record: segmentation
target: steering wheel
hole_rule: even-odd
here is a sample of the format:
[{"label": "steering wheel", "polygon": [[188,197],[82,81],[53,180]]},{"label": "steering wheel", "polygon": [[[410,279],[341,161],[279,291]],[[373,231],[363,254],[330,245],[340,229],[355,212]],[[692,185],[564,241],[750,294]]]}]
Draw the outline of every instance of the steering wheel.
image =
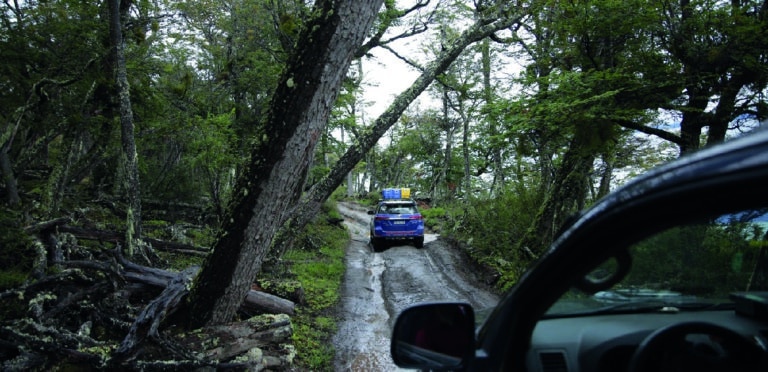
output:
[{"label": "steering wheel", "polygon": [[[671,325],[660,329],[652,333],[641,342],[631,359],[629,372],[672,371],[766,371],[766,351],[755,342],[732,330],[714,324],[703,322],[685,322]],[[693,342],[688,339],[688,335],[702,335],[710,342]]]}]

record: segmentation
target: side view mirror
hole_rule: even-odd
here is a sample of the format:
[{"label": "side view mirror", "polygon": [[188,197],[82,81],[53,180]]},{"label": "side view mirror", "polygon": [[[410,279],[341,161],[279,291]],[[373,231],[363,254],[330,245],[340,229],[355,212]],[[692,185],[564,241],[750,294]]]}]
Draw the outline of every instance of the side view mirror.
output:
[{"label": "side view mirror", "polygon": [[609,261],[614,264],[607,266],[611,269],[601,268],[596,270],[588,274],[574,285],[580,290],[592,294],[609,289],[622,280],[630,271],[632,264],[632,258],[626,248],[616,253]]},{"label": "side view mirror", "polygon": [[393,331],[391,349],[391,353],[394,363],[398,366],[404,368],[427,369],[458,369],[465,365],[474,355],[475,349],[475,318],[473,308],[467,303],[432,303],[418,305],[406,309],[398,316]]}]

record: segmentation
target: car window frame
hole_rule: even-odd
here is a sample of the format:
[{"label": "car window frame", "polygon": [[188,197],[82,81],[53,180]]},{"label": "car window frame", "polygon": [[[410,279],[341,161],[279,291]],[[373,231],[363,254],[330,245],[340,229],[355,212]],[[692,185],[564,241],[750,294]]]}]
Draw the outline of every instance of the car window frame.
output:
[{"label": "car window frame", "polygon": [[[561,233],[553,245],[536,262],[534,268],[525,273],[519,282],[506,294],[478,332],[482,354],[504,356],[501,360],[488,359],[477,363],[493,363],[492,369],[525,368],[525,352],[535,325],[550,306],[578,280],[609,257],[614,250],[628,247],[632,243],[664,229],[694,218],[713,217],[751,207],[754,201],[760,206],[768,206],[768,193],[761,192],[768,181],[768,162],[764,158],[768,150],[768,140],[764,131],[759,136],[720,146],[716,149],[697,153],[653,170],[612,193],[587,210]],[[660,208],[666,211],[663,218],[646,220],[648,230],[636,231],[632,225],[642,216],[653,216]],[[740,185],[741,191],[719,199],[725,191],[731,192],[735,185]],[[561,282],[553,281],[547,277],[556,271]],[[586,247],[579,257],[574,255],[579,246]],[[685,206],[691,210],[680,211],[673,208]],[[512,305],[526,302],[524,307]]]}]

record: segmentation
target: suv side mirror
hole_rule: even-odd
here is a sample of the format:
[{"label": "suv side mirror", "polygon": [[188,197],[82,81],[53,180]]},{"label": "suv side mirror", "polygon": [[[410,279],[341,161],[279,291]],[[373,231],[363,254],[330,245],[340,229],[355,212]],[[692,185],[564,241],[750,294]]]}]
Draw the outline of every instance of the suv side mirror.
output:
[{"label": "suv side mirror", "polygon": [[471,306],[465,303],[433,303],[419,305],[405,309],[398,317],[394,327],[391,348],[391,355],[396,365],[405,368],[430,369],[458,369],[465,365],[475,353],[475,321],[474,312]]}]

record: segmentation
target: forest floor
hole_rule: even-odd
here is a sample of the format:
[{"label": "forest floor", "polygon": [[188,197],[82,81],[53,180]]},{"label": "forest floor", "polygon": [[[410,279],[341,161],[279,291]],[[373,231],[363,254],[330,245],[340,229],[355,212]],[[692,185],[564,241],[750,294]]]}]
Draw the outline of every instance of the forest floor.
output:
[{"label": "forest floor", "polygon": [[239,370],[290,369],[295,355],[291,337],[294,301],[252,288],[240,309],[238,319],[230,323],[188,332],[176,326],[175,311],[186,295],[198,268],[189,262],[198,261],[206,251],[189,245],[153,240],[156,246],[166,250],[183,251],[179,264],[186,269],[172,270],[165,259],[164,269],[141,265],[122,257],[118,232],[71,226],[69,217],[23,228],[30,240],[29,255],[38,257],[28,280],[0,292],[0,371],[101,370]]}]

